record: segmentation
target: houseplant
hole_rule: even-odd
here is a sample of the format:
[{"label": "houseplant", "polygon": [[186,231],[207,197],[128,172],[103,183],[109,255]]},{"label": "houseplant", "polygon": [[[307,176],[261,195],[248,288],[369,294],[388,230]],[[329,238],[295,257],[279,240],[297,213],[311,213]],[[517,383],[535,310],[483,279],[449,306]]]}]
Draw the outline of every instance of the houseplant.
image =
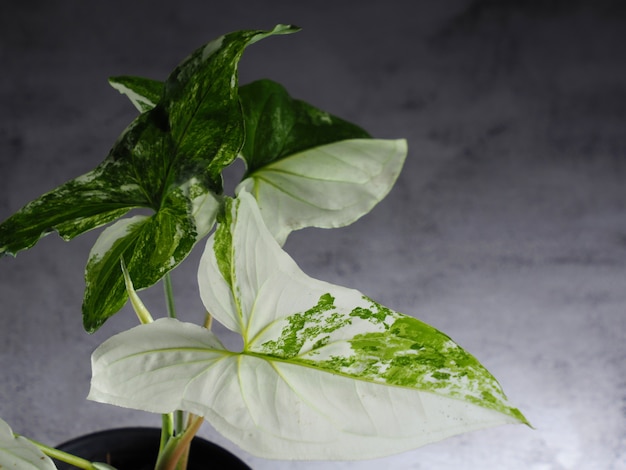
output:
[{"label": "houseplant", "polygon": [[[407,153],[405,140],[374,140],[361,128],[293,98],[277,83],[264,79],[239,87],[236,67],[245,47],[264,38],[298,31],[296,27],[280,25],[269,31],[240,31],[222,36],[196,50],[162,82],[138,77],[114,77],[110,83],[129,98],[141,113],[121,135],[101,165],[34,200],[0,225],[0,253],[13,255],[34,245],[41,237],[55,230],[66,240],[107,224],[90,252],[85,272],[86,285],[82,311],[84,329],[93,333],[130,299],[141,325],[106,340],[92,355],[91,400],[162,414],[163,425],[156,469],[184,469],[189,442],[204,420],[245,450],[270,459],[354,459],[379,457],[403,451],[462,432],[505,423],[527,423],[523,415],[509,404],[496,380],[471,356],[444,334],[414,318],[390,310],[357,291],[313,279],[303,273],[281,246],[291,231],[310,226],[329,228],[347,225],[368,212],[393,187]],[[198,287],[208,315],[202,326],[176,320],[170,274],[198,242],[207,240],[198,271]],[[55,468],[47,454],[89,469],[111,468],[107,464],[81,461],[15,434],[0,420],[0,465],[12,468]],[[166,314],[155,321],[136,293],[161,281],[166,286]],[[233,195],[224,195],[222,173],[237,157],[245,161],[246,171]],[[243,351],[227,351],[210,329],[213,319],[242,336]],[[153,213],[125,216],[134,208],[150,209]]]}]

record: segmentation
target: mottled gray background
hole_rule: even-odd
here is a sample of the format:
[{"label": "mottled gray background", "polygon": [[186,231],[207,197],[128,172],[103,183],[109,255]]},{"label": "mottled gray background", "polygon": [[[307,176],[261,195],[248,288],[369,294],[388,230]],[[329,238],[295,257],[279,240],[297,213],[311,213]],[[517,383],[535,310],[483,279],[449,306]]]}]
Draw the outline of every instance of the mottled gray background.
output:
[{"label": "mottled gray background", "polygon": [[[133,74],[162,79],[175,64],[200,44],[229,31],[293,23],[305,28],[297,35],[267,39],[247,50],[241,65],[241,83],[268,76],[283,83],[293,95],[364,126],[377,138],[407,137],[411,151],[396,189],[369,215],[348,228],[332,231],[308,230],[292,234],[286,248],[309,274],[356,288],[392,308],[417,316],[443,330],[482,360],[536,427],[506,426],[460,436],[398,456],[371,462],[341,463],[271,462],[253,458],[224,441],[206,424],[200,433],[235,451],[255,469],[524,469],[626,469],[626,8],[623,2],[454,0],[438,1],[253,1],[205,2],[106,1],[102,2],[23,0],[0,4],[0,220],[41,193],[96,166],[136,112],[105,80],[110,75]],[[129,309],[112,319],[92,337],[81,331],[82,268],[97,233],[90,233],[68,244],[51,235],[30,251],[0,261],[0,414],[19,432],[51,444],[114,425],[159,425],[158,417],[85,401],[90,375],[89,354],[101,341],[137,322]],[[181,318],[198,322],[202,309],[193,283],[199,250],[174,275]],[[150,305],[161,306],[159,288],[145,294]]]}]

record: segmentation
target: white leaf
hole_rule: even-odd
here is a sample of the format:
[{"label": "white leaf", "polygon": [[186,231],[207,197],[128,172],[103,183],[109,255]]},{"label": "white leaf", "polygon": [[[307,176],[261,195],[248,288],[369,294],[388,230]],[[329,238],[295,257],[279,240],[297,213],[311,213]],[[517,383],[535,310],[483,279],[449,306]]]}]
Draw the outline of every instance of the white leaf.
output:
[{"label": "white leaf", "polygon": [[[255,202],[247,192],[242,191],[233,203],[231,222],[221,224],[209,239],[201,260],[198,275],[201,297],[206,308],[215,319],[230,329],[241,334],[246,345],[275,320],[283,318],[301,308],[305,310],[316,304],[321,296],[336,287],[346,293],[348,303],[362,299],[359,292],[332,285],[326,282],[313,279],[303,273],[292,258],[283,251],[266,228]],[[220,263],[228,266],[230,278],[225,278],[220,271]],[[214,248],[224,247],[224,252],[216,256]],[[233,294],[234,290],[238,292],[237,299]],[[237,209],[241,203],[242,210]]]},{"label": "white leaf", "polygon": [[56,467],[50,458],[45,455],[42,451],[29,441],[22,437],[14,435],[10,427],[7,423],[0,419],[0,469],[30,470],[54,470]]},{"label": "white leaf", "polygon": [[244,190],[253,194],[261,208],[264,220],[276,239],[282,245],[291,231],[307,227],[333,228],[350,224],[368,212],[387,195],[399,175],[407,153],[406,140],[350,139],[316,147],[274,162],[262,168],[240,183],[236,194]]},{"label": "white leaf", "polygon": [[165,318],[120,334],[107,341],[94,354],[91,399],[163,414],[180,408],[205,417],[217,430],[250,453],[274,459],[357,459],[383,457],[463,432],[501,424],[527,422],[521,413],[509,405],[497,381],[470,355],[442,333],[416,319],[385,308],[356,291],[307,277],[278,245],[265,227],[253,197],[244,191],[232,205],[227,205],[226,217],[209,240],[201,262],[199,278],[204,305],[220,321],[243,335],[244,349],[239,353],[227,352],[211,332],[201,327]]},{"label": "white leaf", "polygon": [[[135,408],[158,413],[168,413],[177,409],[186,409],[181,404],[183,389],[195,376],[200,376],[208,369],[219,363],[231,353],[225,350],[213,333],[199,326],[181,323],[168,318],[163,318],[151,323],[137,327],[112,337],[101,345],[92,355],[92,378],[89,399],[125,407]],[[141,326],[151,326],[149,331]]]},{"label": "white leaf", "polygon": [[223,350],[209,331],[199,326],[165,318],[146,325],[141,325],[107,340],[94,354],[94,373],[89,399],[163,414],[182,409],[204,416],[218,431],[248,452],[271,459],[362,459],[379,457],[403,451],[459,433],[494,425],[519,422],[513,417],[463,401],[404,387],[394,387],[363,381],[270,357],[244,353],[236,354]]}]

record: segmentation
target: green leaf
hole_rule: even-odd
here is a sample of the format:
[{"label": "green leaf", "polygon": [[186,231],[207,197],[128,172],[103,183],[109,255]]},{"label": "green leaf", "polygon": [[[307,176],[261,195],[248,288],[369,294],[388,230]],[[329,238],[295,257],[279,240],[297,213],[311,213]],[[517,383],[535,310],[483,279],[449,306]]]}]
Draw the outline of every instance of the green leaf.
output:
[{"label": "green leaf", "polygon": [[8,254],[15,255],[22,250],[30,248],[42,237],[53,231],[57,231],[64,239],[69,240],[80,234],[103,225],[123,215],[133,207],[148,206],[149,202],[139,186],[135,181],[124,178],[124,184],[110,170],[111,164],[103,164],[94,170],[62,185],[28,204],[0,225],[0,255]]},{"label": "green leaf", "polygon": [[[215,192],[222,192],[221,170],[233,161],[243,142],[243,126],[238,95],[237,65],[244,50],[247,46],[271,35],[293,33],[299,29],[288,25],[279,25],[270,31],[241,31],[223,36],[200,48],[174,70],[164,84],[162,106],[165,113],[169,118],[169,130],[176,145],[177,153],[193,161],[198,160],[208,163],[205,170]],[[186,165],[180,165],[183,172],[187,170]],[[234,135],[238,136],[235,142]]]},{"label": "green leaf", "polygon": [[264,220],[281,245],[291,231],[311,226],[323,228],[333,228],[348,225],[367,213],[386,196],[393,186],[402,168],[407,152],[406,140],[353,139],[340,141],[312,148],[271,163],[253,173],[238,186],[237,192],[246,191],[253,195],[261,208]]},{"label": "green leaf", "polygon": [[[243,119],[238,97],[237,70],[238,61],[247,46],[267,36],[295,32],[297,28],[280,25],[270,31],[241,31],[225,35],[196,50],[173,71],[165,82],[157,104],[150,107],[156,96],[156,83],[143,80],[113,80],[119,89],[131,90],[138,96],[148,95],[146,111],[138,116],[118,140],[104,162],[91,172],[65,184],[27,205],[0,225],[0,254],[13,254],[31,247],[43,236],[55,230],[68,240],[84,232],[115,220],[133,208],[144,207],[155,212],[151,219],[127,232],[117,229],[107,234],[91,255],[86,272],[87,287],[83,307],[84,326],[89,331],[93,331],[122,306],[126,299],[118,257],[123,256],[137,288],[142,289],[155,283],[187,255],[195,242],[207,234],[214,224],[217,207],[216,198],[222,191],[221,170],[235,159],[243,143]],[[111,233],[124,234],[124,238],[111,242]],[[104,253],[103,246],[116,248],[110,253]],[[149,266],[139,265],[145,262],[154,263]]]},{"label": "green leaf", "polygon": [[118,76],[109,78],[110,85],[121,93],[127,96],[135,107],[142,113],[148,111],[156,106],[160,101],[163,90],[163,82],[146,78],[130,76]]},{"label": "green leaf", "polygon": [[248,175],[272,162],[314,147],[346,139],[369,138],[369,134],[358,126],[314,107],[303,101],[291,98],[283,86],[270,80],[260,80],[241,87],[239,92],[246,125],[246,138],[241,154],[246,163]]},{"label": "green leaf", "polygon": [[[358,126],[314,107],[303,101],[291,98],[283,86],[265,78],[240,87],[239,96],[244,114],[246,133],[245,145],[240,152],[246,163],[248,174],[253,172],[274,161],[310,148],[346,139],[369,138],[369,134]],[[128,76],[121,76],[108,79],[112,86],[127,96],[141,113],[154,108],[158,102],[163,89],[163,83],[152,79]]]},{"label": "green leaf", "polygon": [[204,416],[216,429],[247,451],[267,458],[290,459],[355,459],[383,457],[463,432],[508,423],[527,423],[523,415],[509,404],[499,384],[477,360],[442,333],[416,319],[387,309],[356,291],[307,277],[278,245],[264,225],[254,199],[244,191],[230,207],[230,217],[225,218],[217,232],[209,238],[198,275],[204,305],[216,319],[243,336],[244,346],[240,353],[227,351],[213,333],[201,327],[165,318],[120,334],[105,342],[93,355],[93,375],[90,399],[160,413],[181,409]]},{"label": "green leaf", "polygon": [[220,202],[211,192],[205,193],[198,199],[192,200],[190,196],[179,191],[170,193],[161,210],[152,216],[137,216],[120,220],[103,231],[91,250],[85,273],[86,287],[83,303],[83,322],[86,330],[93,332],[124,305],[127,299],[123,274],[120,268],[120,258],[124,259],[135,286],[138,290],[153,285],[187,256],[197,241],[204,237],[213,225]]},{"label": "green leaf", "polygon": [[[388,192],[396,181],[407,153],[405,140],[373,140],[366,131],[355,125],[289,96],[283,86],[270,80],[260,80],[240,87],[239,94],[245,120],[246,136],[241,155],[246,163],[246,178],[238,189],[244,189],[254,194],[260,205],[267,224],[282,245],[291,231],[310,226],[330,228],[348,225],[370,211]],[[132,77],[124,81],[126,92],[133,101],[153,102],[159,85],[148,79]]]},{"label": "green leaf", "polygon": [[56,467],[51,459],[44,454],[41,450],[25,438],[19,436],[15,436],[7,423],[0,419],[0,469],[30,470],[54,470]]}]

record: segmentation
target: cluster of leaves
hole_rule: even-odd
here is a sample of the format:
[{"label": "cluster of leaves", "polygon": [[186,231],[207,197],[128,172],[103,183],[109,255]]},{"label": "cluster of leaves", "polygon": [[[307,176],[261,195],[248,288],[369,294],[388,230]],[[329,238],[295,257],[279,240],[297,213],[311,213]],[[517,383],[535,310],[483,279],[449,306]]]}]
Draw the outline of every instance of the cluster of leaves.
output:
[{"label": "cluster of leaves", "polygon": [[212,332],[200,326],[166,318],[126,331],[105,342],[94,354],[90,399],[120,406],[161,413],[182,409],[204,417],[221,433],[247,451],[267,458],[332,459],[357,459],[378,457],[403,451],[455,434],[498,424],[524,422],[524,417],[509,405],[498,383],[481,364],[444,334],[414,318],[387,309],[357,291],[311,278],[302,272],[269,232],[254,198],[244,190],[227,207],[226,215],[209,239],[200,264],[198,279],[202,300],[216,320],[243,337],[243,351],[229,352]]},{"label": "cluster of leaves", "polygon": [[[0,254],[13,254],[31,247],[44,235],[56,231],[66,240],[119,219],[101,234],[90,253],[85,275],[86,287],[83,305],[83,316],[85,329],[92,333],[123,306],[127,298],[118,260],[123,257],[137,290],[150,287],[185,259],[197,241],[205,237],[213,227],[222,201],[222,170],[240,156],[248,168],[241,186],[254,193],[264,209],[264,214],[277,237],[283,241],[290,231],[311,225],[330,227],[348,224],[370,210],[388,191],[400,171],[406,152],[406,142],[374,140],[359,127],[290,97],[282,86],[272,81],[264,80],[238,87],[237,64],[246,46],[270,35],[292,33],[298,28],[278,25],[273,31],[243,31],[225,35],[198,49],[177,67],[164,82],[134,77],[118,77],[111,79],[112,86],[129,96],[141,113],[122,134],[104,161],[92,171],[66,183],[30,203],[0,225]],[[154,214],[121,218],[137,207],[150,209]]]},{"label": "cluster of leaves", "polygon": [[[98,167],[31,202],[0,225],[0,254],[13,254],[33,246],[41,237],[55,230],[66,239],[113,222],[98,238],[88,258],[83,313],[84,329],[94,331],[131,299],[138,310],[143,308],[134,291],[152,286],[183,261],[196,243],[210,234],[200,265],[198,282],[203,303],[215,319],[244,338],[242,352],[227,351],[211,330],[169,318],[144,324],[109,339],[94,352],[91,400],[165,414],[181,409],[207,419],[216,429],[248,451],[269,458],[348,459],[376,457],[402,451],[461,432],[503,423],[526,422],[520,412],[509,405],[499,385],[477,360],[442,333],[416,319],[385,308],[359,292],[307,277],[281,247],[291,231],[310,226],[330,228],[347,225],[365,214],[389,192],[399,174],[407,152],[405,140],[375,140],[357,126],[289,96],[282,86],[266,79],[239,87],[236,67],[245,47],[265,37],[294,32],[297,28],[280,25],[270,31],[241,31],[220,37],[195,51],[162,82],[138,77],[116,77],[109,81],[141,111]],[[222,171],[239,156],[247,167],[233,197],[223,194]],[[135,208],[150,208],[153,214],[127,216]],[[6,429],[4,442],[14,445],[15,437]]]}]

